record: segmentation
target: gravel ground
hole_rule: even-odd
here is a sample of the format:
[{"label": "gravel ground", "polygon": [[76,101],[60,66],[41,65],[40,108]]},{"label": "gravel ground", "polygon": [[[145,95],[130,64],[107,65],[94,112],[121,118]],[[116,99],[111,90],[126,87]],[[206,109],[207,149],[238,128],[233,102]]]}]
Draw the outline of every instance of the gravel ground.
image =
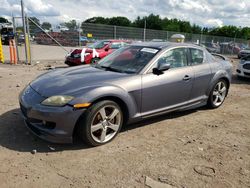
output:
[{"label": "gravel ground", "polygon": [[[41,62],[52,61],[64,61],[67,54],[71,49],[75,49],[77,47],[64,47],[64,49],[58,46],[40,45],[35,44],[31,44],[31,58],[33,62],[37,62],[37,61]],[[25,51],[24,44],[20,45],[22,46],[18,46],[19,55],[20,61],[25,61]],[[10,46],[4,45],[3,46],[3,51],[5,59],[5,61],[9,61],[10,60],[9,47]]]},{"label": "gravel ground", "polygon": [[[14,66],[6,65],[0,65],[0,162],[0,177],[1,187],[100,187],[178,187],[219,187],[223,188],[236,187],[250,187],[250,80],[239,80],[234,76],[228,97],[221,108],[213,110],[203,108],[182,112],[173,113],[155,118],[125,127],[115,140],[108,144],[100,147],[90,148],[79,142],[68,145],[51,144],[34,137],[26,128],[21,118],[18,103],[18,95],[25,86],[38,75],[46,71],[46,64],[38,64],[33,66],[18,65]],[[233,59],[234,66],[238,63],[238,59]],[[57,67],[63,67],[63,64],[52,64]]]}]

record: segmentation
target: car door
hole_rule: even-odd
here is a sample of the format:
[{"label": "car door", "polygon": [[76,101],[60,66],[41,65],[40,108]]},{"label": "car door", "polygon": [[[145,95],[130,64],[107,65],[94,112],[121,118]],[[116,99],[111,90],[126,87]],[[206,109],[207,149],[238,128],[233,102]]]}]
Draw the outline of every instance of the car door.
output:
[{"label": "car door", "polygon": [[[188,60],[187,55],[189,49],[182,47],[172,49],[168,50],[161,55],[160,56],[153,65],[147,74],[142,75],[142,106],[141,110],[142,116],[160,112],[180,106],[187,102],[189,99],[193,83],[194,74],[191,66],[188,66]],[[152,69],[156,67],[163,63],[170,64],[170,69],[163,72],[163,74],[158,75],[153,73]]]},{"label": "car door", "polygon": [[189,60],[192,67],[194,71],[194,81],[193,88],[191,94],[191,100],[198,100],[196,101],[202,100],[207,98],[206,93],[208,89],[210,82],[212,78],[212,73],[210,65],[208,61],[205,56],[205,52],[201,49],[194,48],[190,48],[189,51],[190,56]]}]

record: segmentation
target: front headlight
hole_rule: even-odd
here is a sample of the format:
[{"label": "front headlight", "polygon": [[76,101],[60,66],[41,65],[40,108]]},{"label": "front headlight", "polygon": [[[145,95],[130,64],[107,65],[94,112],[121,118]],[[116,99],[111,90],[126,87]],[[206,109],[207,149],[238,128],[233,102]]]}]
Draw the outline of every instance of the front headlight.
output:
[{"label": "front headlight", "polygon": [[72,100],[73,100],[74,97],[70,96],[60,95],[62,96],[52,96],[44,100],[41,104],[48,106],[63,106],[65,105]]}]

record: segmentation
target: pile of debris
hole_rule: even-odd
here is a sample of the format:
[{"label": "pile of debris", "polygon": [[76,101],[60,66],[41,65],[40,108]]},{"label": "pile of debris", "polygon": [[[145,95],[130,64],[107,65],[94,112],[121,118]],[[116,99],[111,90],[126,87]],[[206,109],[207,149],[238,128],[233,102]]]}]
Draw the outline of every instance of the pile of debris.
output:
[{"label": "pile of debris", "polygon": [[[49,32],[47,33],[51,36],[62,45],[65,46],[77,46],[79,43],[79,33],[76,31],[64,31],[60,32]],[[35,40],[37,44],[48,45],[57,45],[51,38],[47,36],[47,34],[43,32],[40,32],[35,35]]]}]

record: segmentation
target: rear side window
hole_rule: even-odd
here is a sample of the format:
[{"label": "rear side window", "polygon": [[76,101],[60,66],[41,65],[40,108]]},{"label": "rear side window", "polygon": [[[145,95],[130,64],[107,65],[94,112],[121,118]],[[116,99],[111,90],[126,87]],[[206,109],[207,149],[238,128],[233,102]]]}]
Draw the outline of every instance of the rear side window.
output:
[{"label": "rear side window", "polygon": [[192,48],[190,49],[191,55],[192,66],[193,65],[195,65],[202,64],[204,59],[204,54],[202,50]]},{"label": "rear side window", "polygon": [[122,47],[122,43],[115,42],[111,44],[110,48],[113,49],[120,49],[118,48]]}]

